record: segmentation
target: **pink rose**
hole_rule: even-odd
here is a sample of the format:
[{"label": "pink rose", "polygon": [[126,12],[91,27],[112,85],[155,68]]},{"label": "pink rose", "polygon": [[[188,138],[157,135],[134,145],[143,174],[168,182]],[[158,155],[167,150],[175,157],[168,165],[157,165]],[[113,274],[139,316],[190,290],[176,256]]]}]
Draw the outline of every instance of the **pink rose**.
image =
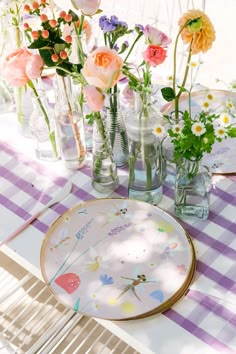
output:
[{"label": "pink rose", "polygon": [[101,111],[102,107],[103,109],[104,101],[104,96],[96,87],[91,85],[88,85],[83,88],[83,92],[86,100],[88,104],[92,111],[97,112]]},{"label": "pink rose", "polygon": [[76,9],[80,9],[85,15],[90,15],[90,16],[96,13],[99,8],[101,0],[71,0],[71,1],[73,5]]},{"label": "pink rose", "polygon": [[153,45],[149,45],[143,53],[143,57],[144,59],[150,66],[155,67],[158,65],[163,63],[166,58],[166,50],[163,48],[159,46]]},{"label": "pink rose", "polygon": [[44,63],[43,60],[39,54],[32,54],[29,58],[26,65],[26,73],[29,79],[31,80],[39,78],[41,75]]},{"label": "pink rose", "polygon": [[105,46],[99,47],[97,49],[90,53],[85,62],[82,70],[81,71],[88,83],[88,84],[96,86],[102,90],[107,89],[114,86],[118,81],[121,73],[123,62],[121,58],[116,51]]},{"label": "pink rose", "polygon": [[24,48],[22,49],[16,49],[10,54],[6,57],[3,63],[4,70],[2,74],[5,81],[10,85],[16,87],[21,87],[28,83],[29,80],[37,78],[40,76],[42,70],[43,62],[41,58],[38,54],[33,54],[29,51]]},{"label": "pink rose", "polygon": [[170,42],[171,44],[171,40],[166,34],[159,30],[147,24],[144,30],[144,34],[147,44],[154,44],[154,45],[166,47]]}]

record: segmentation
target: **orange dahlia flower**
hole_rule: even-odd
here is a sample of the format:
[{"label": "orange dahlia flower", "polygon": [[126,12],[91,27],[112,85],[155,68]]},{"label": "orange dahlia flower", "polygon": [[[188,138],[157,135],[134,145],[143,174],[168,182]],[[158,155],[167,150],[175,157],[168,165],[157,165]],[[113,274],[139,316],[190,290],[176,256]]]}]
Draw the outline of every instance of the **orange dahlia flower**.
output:
[{"label": "orange dahlia flower", "polygon": [[[187,12],[180,18],[178,23],[181,29],[185,25],[187,21],[193,20],[192,25],[191,23],[185,27],[181,33],[182,40],[186,44],[192,42],[191,49],[192,47],[192,54],[196,54],[200,52],[205,52],[211,48],[212,44],[215,39],[215,31],[213,25],[208,17],[205,13],[200,10],[192,9]],[[198,21],[194,21],[196,18]],[[197,22],[199,21],[199,27]]]}]

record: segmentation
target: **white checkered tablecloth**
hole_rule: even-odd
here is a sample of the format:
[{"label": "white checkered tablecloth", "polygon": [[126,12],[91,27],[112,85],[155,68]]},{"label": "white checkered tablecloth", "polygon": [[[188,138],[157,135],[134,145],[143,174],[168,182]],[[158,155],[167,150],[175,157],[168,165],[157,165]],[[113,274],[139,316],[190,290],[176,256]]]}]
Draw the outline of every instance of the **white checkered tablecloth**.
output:
[{"label": "white checkered tablecloth", "polygon": [[[166,317],[220,353],[236,353],[236,347],[236,236],[236,183],[230,179],[219,176],[213,178],[213,186],[211,192],[211,201],[209,218],[205,221],[196,220],[180,221],[192,237],[195,246],[197,258],[197,269],[194,281],[185,297],[170,309],[164,313]],[[26,220],[36,211],[49,201],[56,191],[63,186],[69,177],[73,182],[73,187],[70,196],[53,207],[32,224],[31,229],[35,228],[42,234],[42,238],[55,219],[69,208],[83,200],[104,197],[92,189],[90,175],[90,167],[86,166],[82,170],[74,172],[63,169],[58,172],[55,167],[60,163],[56,162],[46,165],[21,153],[5,143],[0,143],[0,174],[1,178],[0,191],[0,204],[6,213],[13,214],[17,219],[12,227],[16,227]],[[173,214],[173,189],[164,184],[164,197],[159,206]],[[127,197],[127,171],[119,171],[120,179],[120,185],[112,197]],[[0,240],[6,239],[6,223],[10,223],[4,218],[0,232]],[[41,239],[37,247],[40,247]]]}]

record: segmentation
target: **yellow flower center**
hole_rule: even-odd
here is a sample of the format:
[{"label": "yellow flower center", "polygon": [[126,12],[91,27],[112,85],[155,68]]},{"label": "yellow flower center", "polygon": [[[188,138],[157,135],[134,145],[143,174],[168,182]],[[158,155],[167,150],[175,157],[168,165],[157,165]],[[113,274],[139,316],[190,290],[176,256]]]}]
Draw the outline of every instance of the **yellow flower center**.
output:
[{"label": "yellow flower center", "polygon": [[209,103],[208,102],[204,102],[203,106],[206,108],[210,107],[209,106]]},{"label": "yellow flower center", "polygon": [[225,123],[229,123],[229,117],[228,116],[224,116],[223,119],[224,124]]},{"label": "yellow flower center", "polygon": [[224,130],[223,129],[219,129],[218,132],[219,135],[223,135],[224,134]]},{"label": "yellow flower center", "polygon": [[202,127],[200,126],[196,126],[195,128],[196,132],[201,132],[202,131]]},{"label": "yellow flower center", "polygon": [[179,127],[176,127],[175,130],[177,133],[181,130],[180,129]]},{"label": "yellow flower center", "polygon": [[155,128],[156,133],[161,134],[162,132],[162,128],[160,127],[156,127],[158,128]]},{"label": "yellow flower center", "polygon": [[208,94],[207,97],[208,100],[212,100],[213,98],[212,94]]}]

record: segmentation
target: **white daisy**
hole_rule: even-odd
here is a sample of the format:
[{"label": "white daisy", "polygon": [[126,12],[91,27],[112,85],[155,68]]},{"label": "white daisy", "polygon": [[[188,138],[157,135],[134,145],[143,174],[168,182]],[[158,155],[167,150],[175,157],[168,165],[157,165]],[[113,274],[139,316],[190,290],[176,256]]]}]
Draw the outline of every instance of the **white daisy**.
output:
[{"label": "white daisy", "polygon": [[180,133],[182,129],[182,127],[178,124],[177,124],[173,126],[172,129],[174,133],[179,134],[180,134]]},{"label": "white daisy", "polygon": [[206,129],[203,123],[199,122],[197,122],[193,124],[191,129],[192,133],[196,136],[200,136],[204,134],[206,131]]},{"label": "white daisy", "polygon": [[219,120],[221,125],[225,126],[229,126],[231,123],[231,118],[228,112],[224,112],[220,114]]},{"label": "white daisy", "polygon": [[213,101],[214,97],[214,95],[210,92],[208,92],[206,96],[206,100],[211,101]]},{"label": "white daisy", "polygon": [[230,110],[234,108],[234,105],[232,101],[228,99],[226,102],[226,107]]},{"label": "white daisy", "polygon": [[154,129],[153,130],[154,135],[158,137],[161,137],[165,135],[166,133],[166,132],[165,128],[161,125],[156,125]]},{"label": "white daisy", "polygon": [[218,126],[220,127],[216,127],[215,130],[215,134],[217,138],[221,138],[222,139],[226,137],[227,135],[225,130],[223,126]]},{"label": "white daisy", "polygon": [[211,106],[211,102],[207,100],[205,100],[202,105],[202,109],[204,112],[208,112]]}]

